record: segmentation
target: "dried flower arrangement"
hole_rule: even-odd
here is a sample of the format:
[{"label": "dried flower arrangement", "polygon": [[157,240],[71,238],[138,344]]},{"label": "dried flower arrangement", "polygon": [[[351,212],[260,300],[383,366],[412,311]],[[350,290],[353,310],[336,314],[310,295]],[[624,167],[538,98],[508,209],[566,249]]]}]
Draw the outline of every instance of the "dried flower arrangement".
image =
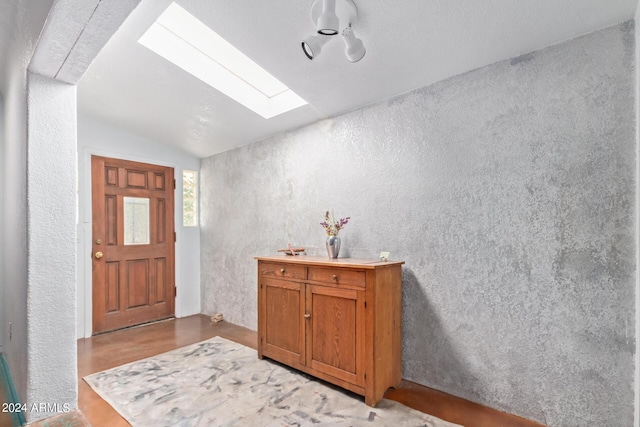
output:
[{"label": "dried flower arrangement", "polygon": [[337,236],[340,230],[347,224],[351,217],[340,218],[337,222],[335,218],[333,211],[326,211],[324,216],[324,220],[319,224],[325,229],[327,236]]}]

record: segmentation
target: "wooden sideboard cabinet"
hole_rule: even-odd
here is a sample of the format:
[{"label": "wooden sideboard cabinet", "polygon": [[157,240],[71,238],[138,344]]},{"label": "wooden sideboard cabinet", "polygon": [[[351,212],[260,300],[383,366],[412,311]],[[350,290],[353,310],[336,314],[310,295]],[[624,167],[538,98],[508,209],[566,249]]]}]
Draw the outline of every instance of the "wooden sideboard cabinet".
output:
[{"label": "wooden sideboard cabinet", "polygon": [[396,387],[401,383],[402,331],[402,262],[349,259],[330,259],[322,257],[296,256],[256,257],[258,264],[258,358],[267,357],[364,396],[366,405],[375,406],[389,387]]}]

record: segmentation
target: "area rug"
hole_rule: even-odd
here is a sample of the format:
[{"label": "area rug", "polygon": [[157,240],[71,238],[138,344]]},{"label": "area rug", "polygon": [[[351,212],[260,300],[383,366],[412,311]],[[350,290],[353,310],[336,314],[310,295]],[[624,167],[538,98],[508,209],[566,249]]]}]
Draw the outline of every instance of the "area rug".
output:
[{"label": "area rug", "polygon": [[376,426],[452,427],[456,425],[409,408],[396,402],[384,399],[375,409],[365,405],[362,398],[270,361],[258,359],[255,350],[219,337],[215,338],[88,376],[83,379],[134,427],[189,426]]}]

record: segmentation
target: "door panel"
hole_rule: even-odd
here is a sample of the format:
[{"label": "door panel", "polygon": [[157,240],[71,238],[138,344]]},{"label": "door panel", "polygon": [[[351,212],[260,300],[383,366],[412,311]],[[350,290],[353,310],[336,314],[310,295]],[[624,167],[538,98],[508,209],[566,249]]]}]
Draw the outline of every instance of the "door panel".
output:
[{"label": "door panel", "polygon": [[93,274],[93,333],[98,333],[174,316],[175,296],[174,200],[173,168],[92,156]]},{"label": "door panel", "polygon": [[105,240],[107,245],[113,246],[117,245],[117,200],[116,196],[106,196],[105,199]]},{"label": "door panel", "polygon": [[128,297],[126,307],[128,309],[149,305],[149,300],[148,296],[149,292],[149,264],[148,260],[130,260],[125,262],[127,263],[127,270],[126,285],[128,293]]},{"label": "door panel", "polygon": [[147,172],[140,170],[134,170],[126,169],[127,188],[140,188],[147,189]]},{"label": "door panel", "polygon": [[155,295],[155,302],[158,303],[162,302],[166,302],[166,258],[155,258],[155,276],[156,280]]},{"label": "door panel", "polygon": [[157,243],[165,243],[167,234],[166,227],[166,221],[165,217],[166,209],[166,199],[158,199],[156,202],[156,213],[157,217],[156,226],[156,239]]},{"label": "door panel", "polygon": [[108,262],[106,265],[106,280],[105,278],[106,286],[106,312],[110,313],[119,311],[120,304],[119,299],[120,280],[119,273],[119,262]]},{"label": "door panel", "polygon": [[304,336],[304,284],[266,278],[262,278],[261,284],[263,297],[261,302],[263,306],[261,312],[265,326],[264,345],[263,354],[281,362],[294,365],[304,364],[305,357]]},{"label": "door panel", "polygon": [[364,357],[362,353],[364,332],[364,291],[360,291],[313,285],[307,285],[307,312],[311,314],[310,321],[310,330],[307,335],[307,365],[316,370],[358,385],[364,385],[364,374],[362,370]]}]

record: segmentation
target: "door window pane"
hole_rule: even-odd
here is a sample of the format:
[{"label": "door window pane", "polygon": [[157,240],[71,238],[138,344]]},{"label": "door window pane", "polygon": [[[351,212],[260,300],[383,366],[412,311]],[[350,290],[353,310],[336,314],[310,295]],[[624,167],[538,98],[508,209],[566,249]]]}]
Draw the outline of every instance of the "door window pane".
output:
[{"label": "door window pane", "polygon": [[124,197],[124,244],[129,245],[150,244],[150,211],[148,198]]}]

